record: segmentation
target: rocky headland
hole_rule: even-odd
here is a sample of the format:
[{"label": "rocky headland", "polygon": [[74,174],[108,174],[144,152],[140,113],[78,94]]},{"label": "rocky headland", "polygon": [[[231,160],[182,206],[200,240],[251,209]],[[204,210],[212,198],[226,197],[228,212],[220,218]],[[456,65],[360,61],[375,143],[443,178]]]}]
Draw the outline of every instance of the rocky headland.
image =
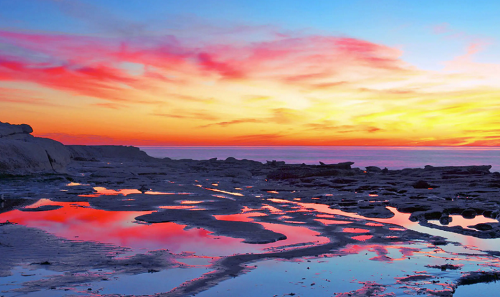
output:
[{"label": "rocky headland", "polygon": [[57,141],[51,139],[32,136],[33,128],[26,124],[15,125],[7,123],[0,122],[0,175],[24,175],[46,173],[67,173],[67,167],[72,160],[77,161],[93,161],[104,158],[136,160],[147,160],[152,158],[138,148],[127,146],[96,146],[74,145],[64,145]]},{"label": "rocky headland", "polygon": [[31,134],[34,130],[27,124],[15,125],[0,122],[0,174],[8,174],[21,175],[25,174],[50,172],[63,173],[70,162],[70,154],[68,149],[61,143],[50,139],[35,137]]}]

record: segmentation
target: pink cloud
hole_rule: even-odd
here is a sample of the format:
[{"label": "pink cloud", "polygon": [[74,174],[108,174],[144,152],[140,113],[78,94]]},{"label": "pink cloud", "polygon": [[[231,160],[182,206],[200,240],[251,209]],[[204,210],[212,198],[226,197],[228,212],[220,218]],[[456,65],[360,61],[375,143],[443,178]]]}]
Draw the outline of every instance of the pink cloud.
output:
[{"label": "pink cloud", "polygon": [[[36,83],[56,89],[116,102],[134,102],[135,98],[130,93],[130,89],[142,92],[154,92],[155,84],[164,83],[181,84],[192,78],[214,77],[222,79],[263,79],[285,84],[327,85],[356,79],[408,71],[408,66],[400,60],[401,51],[386,46],[354,38],[311,35],[299,37],[275,36],[276,40],[258,42],[208,45],[190,46],[184,45],[174,36],[144,37],[128,40],[121,39],[42,34],[34,34],[0,31],[0,40],[34,53],[33,55],[18,55],[14,52],[0,52],[0,81],[24,81]],[[133,63],[144,66],[144,71],[138,75],[133,75],[123,68],[122,62]]]},{"label": "pink cloud", "polygon": [[198,54],[199,65],[204,69],[210,72],[214,72],[219,74],[224,77],[229,78],[243,78],[243,73],[234,66],[229,63],[219,62],[215,61],[211,55],[207,53],[203,52],[203,53]]},{"label": "pink cloud", "polygon": [[129,77],[123,72],[118,69],[97,65],[82,67],[78,65],[48,66],[27,61],[22,62],[5,60],[0,57],[0,80],[7,81],[16,81],[33,82],[56,89],[76,92],[78,95],[86,95],[113,101],[128,101],[117,94],[117,92],[120,88],[115,83],[128,83],[133,82],[133,78]]},{"label": "pink cloud", "polygon": [[39,94],[34,91],[20,89],[10,88],[0,88],[0,102],[22,104],[32,105],[47,106],[57,106],[57,105],[45,99],[41,98],[37,98]]}]

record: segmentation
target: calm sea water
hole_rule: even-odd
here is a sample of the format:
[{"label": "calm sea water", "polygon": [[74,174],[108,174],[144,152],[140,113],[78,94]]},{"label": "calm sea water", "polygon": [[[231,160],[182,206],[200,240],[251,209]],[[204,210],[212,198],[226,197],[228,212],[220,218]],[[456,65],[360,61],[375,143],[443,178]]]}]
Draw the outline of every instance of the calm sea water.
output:
[{"label": "calm sea water", "polygon": [[140,147],[151,156],[160,158],[167,157],[174,159],[187,159],[206,160],[212,158],[224,159],[228,157],[234,157],[238,159],[249,159],[264,162],[268,160],[284,161],[288,163],[297,163],[316,164],[320,161],[326,163],[335,163],[349,161],[355,162],[354,167],[378,166],[391,169],[414,168],[424,167],[425,165],[440,166],[481,165],[493,165],[492,171],[500,171],[500,147],[391,147],[366,147],[338,146],[334,147],[316,146],[245,146],[195,147],[151,147]]}]

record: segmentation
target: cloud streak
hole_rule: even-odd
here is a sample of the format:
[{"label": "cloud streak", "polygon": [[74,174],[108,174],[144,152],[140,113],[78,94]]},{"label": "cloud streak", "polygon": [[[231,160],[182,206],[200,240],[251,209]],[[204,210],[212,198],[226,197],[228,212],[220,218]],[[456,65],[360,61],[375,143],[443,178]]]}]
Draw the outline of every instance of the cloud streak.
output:
[{"label": "cloud streak", "polygon": [[[124,124],[123,130],[139,134],[145,130],[160,143],[179,142],[230,144],[234,143],[333,144],[351,143],[424,145],[441,143],[454,145],[496,143],[490,132],[500,112],[494,105],[500,97],[500,65],[475,62],[474,58],[484,44],[471,44],[463,55],[447,62],[442,72],[420,70],[402,60],[402,50],[385,45],[350,37],[313,34],[280,34],[276,28],[246,26],[222,32],[219,39],[201,38],[199,43],[180,34],[148,34],[146,26],[130,23],[129,35],[117,29],[115,20],[105,21],[100,11],[98,26],[109,28],[104,36],[82,36],[66,34],[0,31],[0,85],[23,84],[29,89],[35,86],[64,93],[74,106],[82,107],[82,114],[73,121],[95,121],[95,127]],[[24,93],[18,89],[7,87],[0,90],[2,104],[56,105],[55,100],[37,93]],[[266,38],[246,40],[235,31],[258,32]],[[69,7],[64,8],[69,14],[85,19],[89,17]],[[435,34],[448,34],[449,28],[445,25],[434,28]],[[113,141],[114,137],[107,132],[102,141]],[[116,116],[107,122],[105,111]],[[216,35],[216,26],[204,30]],[[94,130],[91,135],[105,133]],[[82,137],[94,143],[95,139]]]}]

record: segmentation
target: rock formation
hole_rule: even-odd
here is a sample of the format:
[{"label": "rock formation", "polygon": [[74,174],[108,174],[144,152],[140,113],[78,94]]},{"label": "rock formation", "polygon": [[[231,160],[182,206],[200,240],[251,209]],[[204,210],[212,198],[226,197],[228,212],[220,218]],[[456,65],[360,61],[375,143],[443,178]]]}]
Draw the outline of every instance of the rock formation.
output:
[{"label": "rock formation", "polygon": [[149,160],[154,159],[148,155],[143,151],[136,147],[131,146],[109,145],[95,145],[91,146],[81,145],[70,145],[66,146],[69,150],[72,158],[77,161],[94,161],[102,159],[123,159],[141,161],[145,161]]},{"label": "rock formation", "polygon": [[8,174],[21,175],[35,173],[64,173],[70,161],[70,154],[68,149],[61,143],[50,139],[35,137],[31,134],[34,130],[27,124],[16,125],[0,122],[0,174]]}]

